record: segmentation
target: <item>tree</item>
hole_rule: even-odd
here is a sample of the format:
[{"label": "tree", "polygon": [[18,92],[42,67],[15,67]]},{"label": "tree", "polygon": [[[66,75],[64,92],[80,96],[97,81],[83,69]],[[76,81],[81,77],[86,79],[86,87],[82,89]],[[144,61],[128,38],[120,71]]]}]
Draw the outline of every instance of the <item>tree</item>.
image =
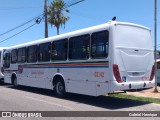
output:
[{"label": "tree", "polygon": [[65,28],[65,24],[69,19],[69,17],[65,16],[65,13],[69,13],[69,11],[70,10],[66,9],[65,8],[66,3],[62,0],[53,0],[49,6],[49,10],[48,13],[49,17],[48,18],[48,22],[52,25],[50,26],[55,26],[57,29],[57,35],[59,35],[59,33],[60,25],[61,27],[64,26]]}]

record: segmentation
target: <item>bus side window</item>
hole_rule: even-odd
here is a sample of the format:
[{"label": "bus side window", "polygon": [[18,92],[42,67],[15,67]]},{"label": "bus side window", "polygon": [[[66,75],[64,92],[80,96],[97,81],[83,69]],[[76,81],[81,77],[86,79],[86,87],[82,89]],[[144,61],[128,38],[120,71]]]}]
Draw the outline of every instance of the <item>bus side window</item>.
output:
[{"label": "bus side window", "polygon": [[25,63],[26,61],[26,48],[25,47],[23,48],[19,48],[18,51],[18,57],[17,62],[20,63]]},{"label": "bus side window", "polygon": [[37,45],[32,45],[34,46],[29,46],[27,50],[27,62],[29,63],[33,62],[37,62]]},{"label": "bus side window", "polygon": [[109,37],[109,32],[107,31],[102,31],[94,33],[93,32],[91,39],[92,39],[91,42],[91,58],[95,59],[99,59],[104,58],[108,56],[108,50],[109,46],[108,46],[109,44],[108,43],[109,39],[108,41]]},{"label": "bus side window", "polygon": [[86,35],[78,36],[70,38],[69,43],[69,59],[74,60],[89,59],[90,43],[90,35],[88,34]]},{"label": "bus side window", "polygon": [[9,68],[10,66],[10,53],[8,52],[4,54],[4,68]]},{"label": "bus side window", "polygon": [[11,51],[11,63],[14,64],[17,62],[17,49],[15,49]]},{"label": "bus side window", "polygon": [[62,39],[64,40],[54,41],[52,44],[52,49],[51,56],[53,61],[60,60],[67,60],[67,56],[68,44],[68,39]]},{"label": "bus side window", "polygon": [[50,61],[50,57],[51,53],[50,55],[51,51],[51,43],[50,42],[48,43],[44,43],[39,45],[38,54],[38,61],[42,62],[46,62]]}]

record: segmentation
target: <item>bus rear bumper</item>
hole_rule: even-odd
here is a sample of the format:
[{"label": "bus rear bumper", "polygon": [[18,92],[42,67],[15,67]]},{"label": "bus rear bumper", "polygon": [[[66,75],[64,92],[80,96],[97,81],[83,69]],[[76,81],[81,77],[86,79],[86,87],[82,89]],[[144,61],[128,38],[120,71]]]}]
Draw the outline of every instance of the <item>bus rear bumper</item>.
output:
[{"label": "bus rear bumper", "polygon": [[154,80],[152,81],[148,81],[134,82],[121,83],[117,83],[115,80],[111,85],[111,88],[114,88],[110,90],[112,91],[109,92],[114,93],[114,91],[124,90],[124,91],[128,90],[141,89],[151,88],[155,86],[155,81]]}]

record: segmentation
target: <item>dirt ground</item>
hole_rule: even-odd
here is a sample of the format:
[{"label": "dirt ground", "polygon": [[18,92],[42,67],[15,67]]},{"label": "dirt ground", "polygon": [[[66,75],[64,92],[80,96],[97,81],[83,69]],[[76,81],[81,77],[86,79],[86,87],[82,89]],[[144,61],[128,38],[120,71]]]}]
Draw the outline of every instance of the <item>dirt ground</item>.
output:
[{"label": "dirt ground", "polygon": [[137,96],[142,97],[149,97],[156,98],[160,99],[160,86],[157,86],[157,88],[158,92],[154,92],[155,88],[155,87],[148,89],[137,91],[130,92],[126,92],[126,94]]}]

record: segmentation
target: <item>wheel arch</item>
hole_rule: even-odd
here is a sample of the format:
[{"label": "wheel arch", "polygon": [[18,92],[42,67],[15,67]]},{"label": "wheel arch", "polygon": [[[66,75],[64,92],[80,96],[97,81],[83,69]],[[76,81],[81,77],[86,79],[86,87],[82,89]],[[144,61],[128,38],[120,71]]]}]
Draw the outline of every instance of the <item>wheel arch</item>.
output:
[{"label": "wheel arch", "polygon": [[11,82],[13,85],[13,81],[16,77],[17,79],[17,75],[14,71],[14,73],[12,73],[11,78]]},{"label": "wheel arch", "polygon": [[54,86],[56,82],[60,77],[62,81],[63,80],[65,86],[65,80],[63,75],[58,73],[59,74],[55,74],[52,81],[52,85]]}]

